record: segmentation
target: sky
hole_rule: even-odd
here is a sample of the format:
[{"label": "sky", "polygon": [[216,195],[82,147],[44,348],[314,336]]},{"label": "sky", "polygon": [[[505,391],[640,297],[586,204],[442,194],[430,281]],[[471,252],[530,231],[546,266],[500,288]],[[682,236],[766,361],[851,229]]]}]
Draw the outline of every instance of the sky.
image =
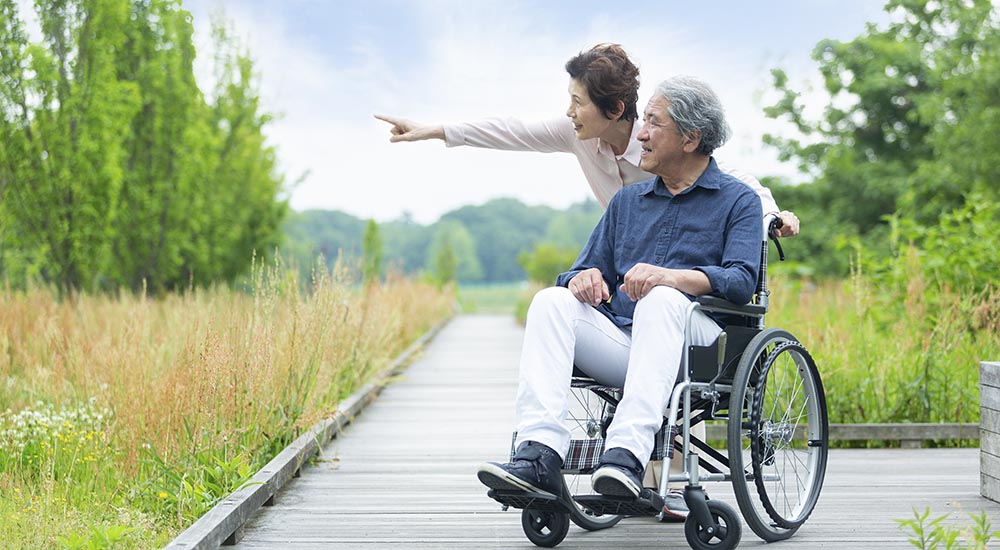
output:
[{"label": "sky", "polygon": [[788,133],[789,126],[765,117],[761,109],[777,96],[770,87],[770,69],[784,68],[814,114],[826,103],[811,50],[824,37],[847,41],[863,33],[867,22],[883,24],[889,19],[879,0],[805,0],[684,2],[659,1],[373,0],[183,0],[182,5],[193,13],[199,57],[195,68],[203,90],[211,86],[211,15],[222,12],[258,64],[263,109],[279,117],[265,129],[269,143],[276,148],[293,210],[334,209],[382,222],[405,216],[429,224],[451,209],[500,197],[515,197],[524,202],[563,208],[591,196],[573,155],[493,151],[464,147],[446,148],[442,141],[390,144],[389,124],[373,119],[375,112],[431,124],[470,121],[492,116],[513,116],[527,121],[563,117],[568,104],[566,59],[601,42],[621,43],[641,70],[640,112],[658,81],[682,73],[706,80],[720,96],[735,134],[716,156],[759,177],[773,175],[797,179],[793,165],[779,162],[775,152],[760,143],[763,133]]}]

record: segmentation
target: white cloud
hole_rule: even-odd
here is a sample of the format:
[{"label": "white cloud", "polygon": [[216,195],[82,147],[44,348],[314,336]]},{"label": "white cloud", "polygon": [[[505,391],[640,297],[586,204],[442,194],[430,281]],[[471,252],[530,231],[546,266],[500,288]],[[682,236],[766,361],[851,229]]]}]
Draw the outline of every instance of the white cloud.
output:
[{"label": "white cloud", "polygon": [[[782,64],[799,79],[812,67],[806,50],[791,56],[767,42],[779,37],[761,37],[761,44],[726,40],[664,14],[638,21],[629,16],[576,14],[560,30],[533,16],[536,5],[528,3],[479,3],[436,2],[407,4],[414,17],[397,36],[383,36],[387,29],[348,28],[349,22],[325,20],[330,36],[354,38],[349,49],[330,53],[329,45],[309,39],[290,20],[291,11],[272,8],[278,3],[246,3],[226,2],[227,15],[248,44],[262,74],[265,109],[283,115],[267,130],[270,141],[278,146],[283,169],[291,178],[309,172],[304,182],[293,190],[291,202],[295,209],[328,208],[385,221],[409,210],[420,222],[430,222],[449,209],[502,196],[562,207],[590,196],[573,156],[484,151],[466,147],[446,149],[441,142],[389,144],[388,125],[372,118],[373,113],[395,114],[429,123],[453,122],[495,115],[513,115],[529,120],[562,116],[565,109],[567,78],[562,67],[568,57],[599,42],[622,42],[643,70],[640,109],[659,80],[674,74],[693,74],[710,82],[722,98],[735,132],[734,139],[718,152],[722,159],[758,175],[793,175],[793,167],[778,163],[774,152],[760,145],[763,132],[781,126],[761,114],[761,90],[769,87],[768,68]],[[200,42],[199,51],[206,51],[208,2],[192,2]]]}]

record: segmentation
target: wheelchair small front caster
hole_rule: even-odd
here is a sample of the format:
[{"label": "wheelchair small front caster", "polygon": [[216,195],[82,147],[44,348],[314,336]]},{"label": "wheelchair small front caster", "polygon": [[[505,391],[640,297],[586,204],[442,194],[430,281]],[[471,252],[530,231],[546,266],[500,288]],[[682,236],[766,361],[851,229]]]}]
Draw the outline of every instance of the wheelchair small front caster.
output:
[{"label": "wheelchair small front caster", "polygon": [[550,548],[556,546],[563,541],[569,531],[569,515],[565,513],[540,510],[524,509],[522,513],[522,525],[524,533],[531,542],[538,546]]},{"label": "wheelchair small front caster", "polygon": [[707,503],[713,523],[712,525],[702,525],[695,516],[695,514],[689,514],[685,521],[684,529],[686,538],[691,548],[695,550],[730,550],[737,547],[740,541],[742,527],[740,517],[732,507],[720,501],[709,500]]}]

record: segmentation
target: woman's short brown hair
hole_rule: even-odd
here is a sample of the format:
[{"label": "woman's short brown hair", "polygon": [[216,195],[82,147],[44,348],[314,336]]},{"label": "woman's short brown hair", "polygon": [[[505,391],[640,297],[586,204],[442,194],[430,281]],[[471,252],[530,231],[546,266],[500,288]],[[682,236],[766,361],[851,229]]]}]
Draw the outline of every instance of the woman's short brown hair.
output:
[{"label": "woman's short brown hair", "polygon": [[571,78],[579,81],[586,86],[590,98],[608,119],[614,119],[619,107],[619,102],[625,105],[621,118],[627,121],[632,121],[638,118],[637,108],[639,81],[639,70],[631,61],[622,47],[617,44],[600,44],[585,52],[582,52],[567,61],[565,67]]}]

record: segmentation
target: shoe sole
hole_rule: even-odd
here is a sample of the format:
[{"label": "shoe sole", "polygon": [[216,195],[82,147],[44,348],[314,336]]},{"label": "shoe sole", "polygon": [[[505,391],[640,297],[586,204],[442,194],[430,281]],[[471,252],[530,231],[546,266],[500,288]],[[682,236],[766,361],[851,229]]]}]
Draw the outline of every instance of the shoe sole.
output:
[{"label": "shoe sole", "polygon": [[[670,493],[669,497],[665,499],[665,504],[662,511],[663,513],[663,521],[681,522],[685,520],[689,514],[689,511],[683,498],[679,493],[673,492],[675,493]],[[669,506],[669,502],[674,502],[679,505],[683,506],[683,509],[674,509]]]},{"label": "shoe sole", "polygon": [[509,491],[511,490],[532,492],[557,498],[558,496],[549,491],[541,489],[522,479],[512,475],[498,465],[493,463],[487,463],[481,466],[477,474],[478,479],[485,485],[493,489]]},{"label": "shoe sole", "polygon": [[668,508],[664,507],[663,510],[663,516],[665,521],[674,522],[680,522],[686,520],[689,512],[680,512],[672,510]]},{"label": "shoe sole", "polygon": [[636,486],[634,482],[628,478],[626,474],[614,468],[603,468],[594,473],[593,478],[593,487],[596,492],[608,496],[612,496],[634,498],[638,498],[641,491],[640,487]]}]

